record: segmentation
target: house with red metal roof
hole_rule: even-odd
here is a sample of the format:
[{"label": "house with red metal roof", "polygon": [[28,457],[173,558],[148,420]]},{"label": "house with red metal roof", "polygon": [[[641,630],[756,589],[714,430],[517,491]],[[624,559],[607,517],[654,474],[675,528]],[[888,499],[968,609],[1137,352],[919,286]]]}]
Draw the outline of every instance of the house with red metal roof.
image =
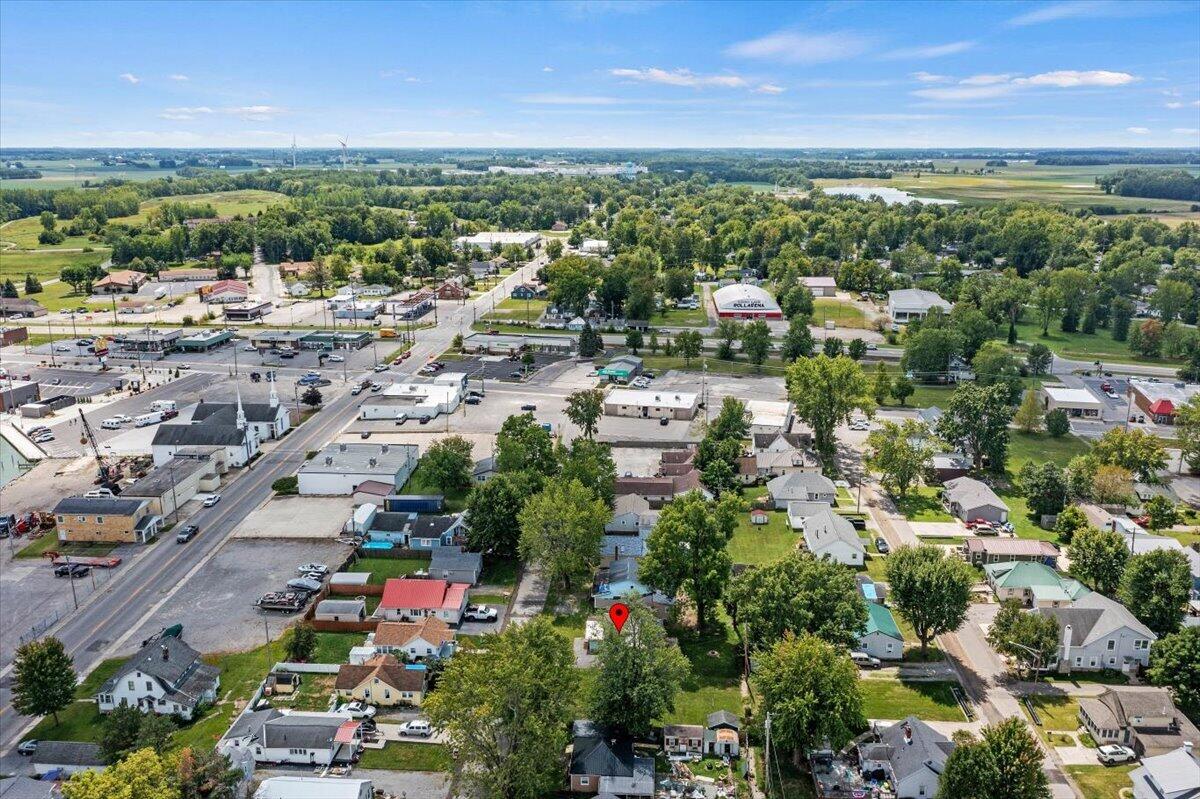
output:
[{"label": "house with red metal roof", "polygon": [[412,621],[433,616],[452,625],[459,625],[468,603],[467,592],[470,586],[465,583],[453,583],[439,579],[406,578],[390,578],[385,582],[383,596],[375,613],[376,617],[386,621]]}]

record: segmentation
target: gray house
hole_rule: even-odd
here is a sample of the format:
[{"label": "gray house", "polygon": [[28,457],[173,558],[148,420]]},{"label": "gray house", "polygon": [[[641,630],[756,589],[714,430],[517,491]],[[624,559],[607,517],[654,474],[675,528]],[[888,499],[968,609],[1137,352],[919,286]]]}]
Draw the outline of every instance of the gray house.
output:
[{"label": "gray house", "polygon": [[1179,748],[1163,754],[1143,759],[1140,767],[1129,774],[1133,785],[1134,799],[1194,799],[1200,795],[1200,759],[1193,743],[1188,742]]},{"label": "gray house", "polygon": [[441,579],[454,583],[466,583],[473,585],[478,582],[482,569],[482,558],[481,553],[465,552],[461,546],[443,546],[434,549],[428,569],[429,575],[434,578]]},{"label": "gray house", "polygon": [[1079,717],[1084,726],[1099,744],[1120,744],[1130,746],[1141,757],[1162,755],[1200,739],[1200,730],[1176,707],[1168,690],[1164,688],[1124,686],[1111,686],[1095,697],[1082,697],[1079,701]]},{"label": "gray house", "polygon": [[937,794],[940,778],[947,759],[955,747],[954,743],[915,716],[909,716],[903,720],[889,727],[877,731],[878,742],[859,744],[859,754],[863,771],[883,771],[894,786],[897,799],[917,799],[921,797],[932,797]]},{"label": "gray house", "polygon": [[1120,670],[1126,672],[1148,665],[1151,645],[1158,637],[1136,618],[1124,605],[1097,592],[1092,592],[1079,597],[1069,604],[1058,607],[1038,607],[1033,612],[1050,616],[1058,622],[1061,637],[1055,665],[1060,672],[1067,673],[1074,671]]},{"label": "gray house", "polygon": [[130,705],[144,712],[152,712],[162,715],[177,715],[189,721],[199,705],[215,703],[220,682],[218,669],[203,662],[198,652],[174,635],[164,635],[146,643],[137,653],[123,664],[101,687],[95,697],[100,713],[110,712],[120,705]]},{"label": "gray house", "polygon": [[38,746],[32,757],[32,763],[35,774],[40,777],[56,772],[64,778],[82,771],[102,771],[108,764],[98,744],[72,741],[40,741]]},{"label": "gray house", "polygon": [[960,477],[944,482],[943,499],[950,513],[964,521],[979,519],[995,523],[1007,522],[1009,508],[995,493],[991,488],[981,481],[968,477]]},{"label": "gray house", "polygon": [[775,509],[786,509],[789,502],[821,502],[831,505],[836,502],[836,487],[830,479],[818,473],[804,472],[794,472],[769,480],[766,485],[771,500]]}]

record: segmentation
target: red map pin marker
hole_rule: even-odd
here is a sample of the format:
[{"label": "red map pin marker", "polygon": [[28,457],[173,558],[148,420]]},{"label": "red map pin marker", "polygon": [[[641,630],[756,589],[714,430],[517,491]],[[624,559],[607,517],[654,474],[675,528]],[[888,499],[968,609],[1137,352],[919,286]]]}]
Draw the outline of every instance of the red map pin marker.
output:
[{"label": "red map pin marker", "polygon": [[623,603],[614,603],[609,610],[609,617],[618,633],[620,633],[624,624],[629,616],[629,609],[627,605]]}]

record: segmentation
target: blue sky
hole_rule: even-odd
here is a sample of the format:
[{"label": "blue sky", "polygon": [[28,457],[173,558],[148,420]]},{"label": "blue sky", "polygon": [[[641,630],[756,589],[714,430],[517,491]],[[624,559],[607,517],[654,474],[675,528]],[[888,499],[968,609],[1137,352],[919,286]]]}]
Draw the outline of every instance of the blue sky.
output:
[{"label": "blue sky", "polygon": [[344,135],[352,146],[741,147],[949,146],[1200,146],[1200,2],[1072,0],[1065,2],[918,3],[515,2],[511,3],[56,3],[0,2],[0,146],[285,146],[332,146]]}]

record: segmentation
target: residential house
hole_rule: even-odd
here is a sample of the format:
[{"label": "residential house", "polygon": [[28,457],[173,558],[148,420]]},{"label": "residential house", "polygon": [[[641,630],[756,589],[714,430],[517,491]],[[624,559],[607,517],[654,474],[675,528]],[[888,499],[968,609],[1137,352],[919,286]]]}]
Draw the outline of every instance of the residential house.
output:
[{"label": "residential house", "polygon": [[769,480],[791,474],[801,472],[820,475],[823,461],[810,449],[789,448],[784,450],[775,450],[771,449],[759,451],[752,455],[739,459],[739,476],[743,476],[745,482],[750,483],[765,479]]},{"label": "residential house", "polygon": [[453,625],[459,625],[468,602],[467,592],[470,586],[464,583],[451,583],[441,579],[406,578],[389,578],[385,583],[383,595],[375,614],[376,618],[388,621],[411,621],[432,616]]},{"label": "residential house", "polygon": [[1079,698],[1079,716],[1082,723],[1098,744],[1119,744],[1129,746],[1141,757],[1160,756],[1200,740],[1200,730],[1174,705],[1169,689],[1152,687],[1110,686],[1097,696]]},{"label": "residential house", "polygon": [[896,323],[902,324],[910,322],[916,319],[923,319],[934,308],[939,308],[947,314],[951,311],[952,305],[934,292],[922,289],[902,289],[888,292],[887,309],[887,315]]},{"label": "residential house", "polygon": [[[445,622],[438,618],[426,616],[415,622],[380,622],[374,632],[368,634],[364,648],[370,652],[368,657],[378,654],[387,654],[413,661],[424,660],[437,660],[449,658],[456,649],[455,631]],[[355,662],[352,651],[351,663]]]},{"label": "residential house", "polygon": [[1031,561],[1007,561],[983,565],[987,582],[999,601],[1016,600],[1026,607],[1055,608],[1066,606],[1091,592],[1080,581],[1062,575],[1043,563]]},{"label": "residential house", "polygon": [[306,766],[346,764],[356,760],[362,749],[361,723],[344,713],[303,712],[272,708],[264,710],[244,712],[233,724],[218,745],[218,750],[224,752],[249,751],[256,763]]},{"label": "residential house", "polygon": [[116,270],[108,273],[102,278],[92,283],[92,290],[94,294],[106,294],[137,293],[141,286],[148,282],[149,278],[147,274],[131,270]]},{"label": "residential house", "polygon": [[1060,551],[1055,545],[1044,541],[1016,538],[971,537],[964,544],[964,550],[967,561],[976,566],[1005,562],[1028,561],[1040,563],[1055,569]]},{"label": "residential house", "polygon": [[941,452],[931,456],[931,470],[934,481],[944,484],[948,481],[963,477],[969,474],[973,467],[971,459],[959,452]]},{"label": "residential house", "polygon": [[791,502],[821,502],[832,505],[836,502],[836,488],[832,480],[819,473],[795,471],[772,479],[766,485],[769,497],[776,509],[786,509]]},{"label": "residential house", "polygon": [[482,569],[482,554],[475,552],[465,552],[461,546],[438,546],[433,548],[433,552],[428,570],[429,576],[455,583],[466,583],[472,585],[478,584]]},{"label": "residential house", "polygon": [[942,499],[950,513],[964,521],[971,521],[979,519],[994,523],[1002,523],[1008,520],[1009,508],[988,485],[971,477],[959,477],[946,482],[942,495]]},{"label": "residential house", "polygon": [[427,672],[423,665],[405,665],[390,654],[381,654],[371,658],[361,665],[343,664],[339,668],[333,689],[340,699],[355,700],[374,705],[389,707],[400,705],[420,706],[424,698]]},{"label": "residential house", "polygon": [[791,527],[802,532],[807,549],[817,558],[826,557],[844,565],[859,567],[865,563],[865,547],[850,521],[833,511],[830,506],[822,502],[793,502],[787,504],[788,517]]},{"label": "residential house", "polygon": [[751,435],[760,434],[782,434],[790,430],[793,422],[793,408],[791,403],[787,401],[776,401],[751,399],[745,402],[746,414],[749,419],[749,431]]},{"label": "residential house", "polygon": [[1121,603],[1096,592],[1088,592],[1064,606],[1043,606],[1034,612],[1053,617],[1059,625],[1060,641],[1055,663],[1047,664],[1065,673],[1076,671],[1119,670],[1126,672],[1148,665],[1151,645],[1158,637],[1141,622]]},{"label": "residential house", "polygon": [[675,724],[666,724],[663,728],[663,752],[670,760],[697,760],[702,758],[704,753],[704,729],[703,725]]},{"label": "residential house", "polygon": [[332,443],[328,445],[302,465],[298,473],[299,494],[304,495],[352,495],[359,484],[372,480],[393,484],[398,491],[408,479],[417,466],[419,447],[411,444]]},{"label": "residential house", "polygon": [[605,527],[604,537],[601,544],[601,558],[608,559],[637,558],[644,554],[645,542],[659,516],[659,511],[651,510],[649,501],[640,495],[631,493],[622,495],[616,498],[612,517]]},{"label": "residential house", "polygon": [[360,622],[366,620],[366,602],[362,599],[324,599],[317,603],[314,612],[314,619],[320,621],[349,622]]},{"label": "residential house", "polygon": [[699,470],[692,468],[685,473],[673,476],[650,477],[642,476],[622,476],[616,478],[614,491],[617,497],[628,494],[636,494],[646,499],[654,507],[659,507],[675,498],[693,491],[699,492],[707,498],[712,496],[702,484]]},{"label": "residential house", "polygon": [[589,720],[576,720],[572,726],[572,741],[568,771],[569,789],[572,793],[596,794],[602,797],[652,797],[654,793],[654,758],[635,756],[632,739],[613,736]]},{"label": "residential house", "polygon": [[145,543],[156,536],[163,522],[162,516],[154,513],[151,500],[142,498],[106,497],[69,497],[59,501],[53,510],[56,520],[58,541],[66,542]]},{"label": "residential house", "polygon": [[215,702],[220,682],[218,669],[203,662],[198,652],[175,635],[163,635],[148,642],[104,683],[95,697],[99,711],[104,714],[122,705],[133,706],[144,712],[178,716],[189,721],[197,707]]},{"label": "residential house", "polygon": [[209,285],[200,287],[199,295],[202,302],[209,303],[238,303],[247,301],[249,293],[249,285],[243,281],[231,279],[217,281]]},{"label": "residential house", "polygon": [[296,298],[304,298],[308,296],[311,290],[308,284],[300,281],[297,281],[287,286],[286,290],[289,296]]},{"label": "residential house", "polygon": [[674,604],[674,599],[642,582],[639,578],[639,561],[635,558],[624,558],[612,562],[598,573],[592,596],[593,608],[606,611],[614,604],[623,600],[631,594],[641,599],[644,604],[660,618],[666,618]]},{"label": "residential house", "polygon": [[41,740],[31,758],[34,773],[40,778],[52,775],[63,778],[85,771],[103,771],[108,763],[99,744],[73,741],[55,741]]},{"label": "residential house", "polygon": [[878,742],[859,744],[859,756],[863,772],[882,771],[893,786],[897,799],[913,799],[933,797],[938,793],[939,780],[949,756],[956,746],[953,742],[915,716],[909,716],[901,721],[877,732]]},{"label": "residential house", "polygon": [[475,462],[472,473],[472,482],[477,484],[486,482],[497,474],[495,456],[488,456]]},{"label": "residential house", "polygon": [[458,279],[451,278],[442,282],[435,290],[435,292],[439,300],[463,300],[470,296],[470,290],[466,286],[464,282]]},{"label": "residential house", "polygon": [[465,540],[465,517],[461,514],[442,515],[384,511],[376,513],[367,525],[366,537],[372,541],[382,541],[413,549],[432,550],[452,546]]},{"label": "residential house", "polygon": [[1143,758],[1140,767],[1130,773],[1134,799],[1197,799],[1200,795],[1200,759],[1197,755],[1194,741],[1185,741],[1181,747],[1159,755]]},{"label": "residential house", "polygon": [[524,300],[533,300],[542,298],[545,294],[545,290],[535,284],[529,283],[522,283],[513,288],[510,294],[511,299]]},{"label": "residential house", "polygon": [[737,716],[727,710],[720,710],[707,715],[704,730],[704,744],[705,754],[723,757],[740,757],[740,721]]},{"label": "residential house", "polygon": [[0,781],[0,799],[61,799],[61,794],[58,783],[52,779],[46,780],[20,775],[6,777]]},{"label": "residential house", "polygon": [[889,609],[879,602],[867,602],[868,618],[865,630],[858,638],[858,649],[873,657],[883,660],[902,660],[904,652],[904,638]]}]

